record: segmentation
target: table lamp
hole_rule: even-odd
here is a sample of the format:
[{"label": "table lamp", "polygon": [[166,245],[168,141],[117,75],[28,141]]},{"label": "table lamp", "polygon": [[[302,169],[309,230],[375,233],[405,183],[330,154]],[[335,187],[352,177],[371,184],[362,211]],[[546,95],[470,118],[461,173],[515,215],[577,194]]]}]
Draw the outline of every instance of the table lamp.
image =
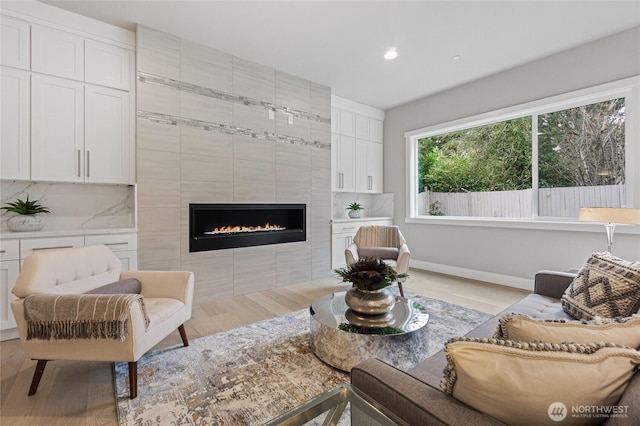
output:
[{"label": "table lamp", "polygon": [[611,253],[613,241],[614,232],[616,224],[640,224],[640,209],[603,207],[584,207],[580,209],[579,218],[580,221],[601,222],[605,224],[608,247],[607,251]]}]

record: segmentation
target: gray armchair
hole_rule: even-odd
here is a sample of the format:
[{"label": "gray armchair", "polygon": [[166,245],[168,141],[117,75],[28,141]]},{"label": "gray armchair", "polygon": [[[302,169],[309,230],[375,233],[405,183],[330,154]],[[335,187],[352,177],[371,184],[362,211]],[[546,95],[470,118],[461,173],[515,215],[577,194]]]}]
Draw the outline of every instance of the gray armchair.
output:
[{"label": "gray armchair", "polygon": [[[410,251],[402,234],[397,226],[387,226],[373,225],[360,227],[353,239],[353,243],[345,250],[346,264],[348,266],[360,259],[364,257],[370,257],[382,259],[386,263],[395,268],[399,274],[408,272],[410,257]],[[402,284],[399,280],[398,284],[401,296],[404,296]]]}]

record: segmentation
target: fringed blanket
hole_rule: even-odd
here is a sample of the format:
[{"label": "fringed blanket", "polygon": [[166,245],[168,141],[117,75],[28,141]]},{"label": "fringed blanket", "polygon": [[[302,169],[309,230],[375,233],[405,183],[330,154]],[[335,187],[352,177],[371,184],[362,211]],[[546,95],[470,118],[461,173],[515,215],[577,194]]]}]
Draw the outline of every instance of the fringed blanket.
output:
[{"label": "fringed blanket", "polygon": [[145,319],[145,327],[150,323],[146,313],[143,297],[138,294],[112,294],[108,295],[90,294],[57,295],[47,294],[34,294],[26,297],[24,301],[24,312],[27,323],[27,340],[37,339],[44,340],[85,339],[109,339],[124,341],[128,335],[127,325],[131,306],[135,303],[139,303]]}]

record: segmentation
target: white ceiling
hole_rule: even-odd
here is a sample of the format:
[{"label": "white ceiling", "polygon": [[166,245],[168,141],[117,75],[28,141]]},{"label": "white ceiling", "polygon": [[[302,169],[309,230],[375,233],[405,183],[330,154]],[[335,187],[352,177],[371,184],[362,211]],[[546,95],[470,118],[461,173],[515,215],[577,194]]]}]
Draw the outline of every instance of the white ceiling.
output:
[{"label": "white ceiling", "polygon": [[[640,0],[612,1],[288,1],[52,1],[46,3],[131,30],[137,23],[218,49],[330,87],[333,94],[384,110],[560,51],[640,25]],[[395,46],[400,56],[392,61],[383,60],[384,51]],[[460,60],[451,59],[459,54]]]}]

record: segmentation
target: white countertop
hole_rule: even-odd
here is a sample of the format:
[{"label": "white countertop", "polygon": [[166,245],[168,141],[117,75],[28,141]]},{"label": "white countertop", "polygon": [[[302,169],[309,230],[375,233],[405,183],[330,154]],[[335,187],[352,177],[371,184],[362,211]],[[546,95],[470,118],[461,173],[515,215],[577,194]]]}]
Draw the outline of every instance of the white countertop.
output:
[{"label": "white countertop", "polygon": [[120,234],[129,233],[137,233],[137,228],[104,228],[100,229],[74,229],[46,230],[32,232],[15,232],[9,231],[0,233],[0,240],[9,239],[21,239],[40,238],[55,237],[72,236],[95,235]]},{"label": "white countertop", "polygon": [[334,218],[332,219],[332,223],[344,223],[356,221],[370,221],[389,220],[393,221],[393,217],[369,217],[351,218],[346,217],[342,218]]}]

